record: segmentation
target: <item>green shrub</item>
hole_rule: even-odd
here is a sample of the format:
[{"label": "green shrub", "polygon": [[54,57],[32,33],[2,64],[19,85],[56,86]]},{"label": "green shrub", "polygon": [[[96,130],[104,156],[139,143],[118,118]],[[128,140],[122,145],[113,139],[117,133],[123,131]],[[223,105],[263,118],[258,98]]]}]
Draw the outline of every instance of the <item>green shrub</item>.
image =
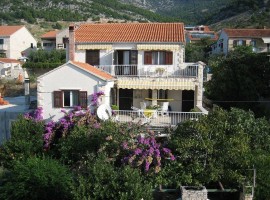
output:
[{"label": "green shrub", "polygon": [[37,199],[41,200],[54,199],[72,199],[71,189],[73,182],[72,177],[67,168],[56,161],[48,158],[41,158],[33,157],[23,161],[14,161],[14,168],[2,178],[6,178],[1,187],[0,188],[0,199],[10,199],[14,200],[19,199],[21,200],[26,199]]},{"label": "green shrub", "polygon": [[92,199],[99,200],[106,199],[129,200],[129,199],[140,200],[142,199],[147,200],[152,199],[152,188],[150,184],[144,181],[144,177],[142,175],[139,170],[133,169],[128,166],[119,168],[114,167],[113,163],[108,160],[106,155],[101,155],[97,159],[91,160],[93,159],[88,160],[87,164],[82,168],[81,175],[78,179],[78,186],[74,187],[75,199],[81,200],[82,199]]},{"label": "green shrub", "polygon": [[38,63],[32,62],[27,62],[23,64],[23,67],[26,68],[40,68],[44,69],[45,68],[55,68],[60,66],[64,63],[55,63],[43,62],[45,63],[41,62],[36,62]]},{"label": "green shrub", "polygon": [[6,167],[10,166],[10,162],[13,160],[19,160],[27,158],[31,156],[41,154],[43,150],[43,138],[42,138],[44,126],[43,122],[36,122],[32,120],[28,120],[23,118],[23,116],[20,116],[12,125],[11,135],[11,139],[5,142],[0,148],[0,164]]}]

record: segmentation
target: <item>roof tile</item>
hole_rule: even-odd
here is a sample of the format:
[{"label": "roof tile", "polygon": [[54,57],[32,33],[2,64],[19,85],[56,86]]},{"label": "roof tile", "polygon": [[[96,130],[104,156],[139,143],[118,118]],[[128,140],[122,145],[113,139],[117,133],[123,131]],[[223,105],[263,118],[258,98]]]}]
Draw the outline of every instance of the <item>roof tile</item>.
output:
[{"label": "roof tile", "polygon": [[270,37],[270,29],[223,29],[226,34],[230,37],[255,37],[253,38],[262,37]]},{"label": "roof tile", "polygon": [[75,39],[77,43],[81,43],[94,42],[98,43],[101,42],[107,43],[118,42],[175,42],[179,43],[185,41],[184,34],[184,27],[183,23],[111,23],[107,24],[84,24],[80,26],[75,32]]},{"label": "roof tile", "polygon": [[56,38],[56,35],[58,31],[54,30],[52,31],[50,31],[42,35],[41,38]]},{"label": "roof tile", "polygon": [[9,36],[11,35],[23,27],[25,26],[0,26],[0,36]]},{"label": "roof tile", "polygon": [[84,63],[73,61],[70,62],[77,66],[95,75],[104,79],[109,80],[113,79],[113,76],[112,76],[108,73],[97,68],[92,66],[92,65],[85,63]]}]

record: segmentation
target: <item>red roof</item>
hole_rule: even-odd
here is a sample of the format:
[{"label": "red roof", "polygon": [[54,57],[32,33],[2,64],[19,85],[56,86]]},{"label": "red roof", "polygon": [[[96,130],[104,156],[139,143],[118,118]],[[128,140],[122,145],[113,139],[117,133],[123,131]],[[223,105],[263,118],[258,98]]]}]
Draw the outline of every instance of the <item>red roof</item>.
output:
[{"label": "red roof", "polygon": [[23,27],[25,26],[0,26],[0,36],[9,36],[11,35]]},{"label": "red roof", "polygon": [[57,31],[53,30],[55,31],[50,31],[42,35],[41,38],[56,38],[56,35],[58,31]]},{"label": "red roof", "polygon": [[230,37],[252,37],[256,38],[261,37],[270,37],[270,29],[223,29],[226,34]]},{"label": "red roof", "polygon": [[0,58],[0,62],[7,63],[16,63],[21,64],[21,62],[15,59],[5,58]]},{"label": "red roof", "polygon": [[84,24],[80,26],[75,32],[75,41],[79,43],[89,42],[94,43],[100,43],[105,42],[103,43],[122,42],[164,42],[183,43],[185,42],[184,33],[184,27],[183,23],[110,23],[106,24]]},{"label": "red roof", "polygon": [[92,65],[85,63],[78,62],[72,61],[71,62],[71,63],[91,73],[92,74],[96,75],[96,76],[101,78],[104,79],[109,80],[113,79],[113,76],[112,76],[108,73],[97,68],[92,66]]}]

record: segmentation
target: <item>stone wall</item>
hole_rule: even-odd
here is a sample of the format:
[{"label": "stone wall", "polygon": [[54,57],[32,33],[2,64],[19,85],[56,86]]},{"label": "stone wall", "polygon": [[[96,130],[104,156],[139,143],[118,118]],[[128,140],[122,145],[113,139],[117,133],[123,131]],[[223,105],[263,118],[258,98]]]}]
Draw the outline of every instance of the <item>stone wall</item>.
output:
[{"label": "stone wall", "polygon": [[181,188],[182,200],[205,200],[209,199],[207,197],[207,191],[205,187],[203,186],[199,187],[185,186],[181,186]]}]

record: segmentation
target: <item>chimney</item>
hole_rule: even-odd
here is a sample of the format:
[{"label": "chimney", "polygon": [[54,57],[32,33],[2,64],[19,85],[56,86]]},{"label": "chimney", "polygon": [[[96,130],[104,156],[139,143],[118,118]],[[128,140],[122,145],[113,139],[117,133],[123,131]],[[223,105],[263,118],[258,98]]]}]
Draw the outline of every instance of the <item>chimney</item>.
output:
[{"label": "chimney", "polygon": [[68,56],[69,54],[69,59],[70,61],[74,61],[75,59],[75,24],[74,26],[73,24],[69,26],[69,52]]}]

